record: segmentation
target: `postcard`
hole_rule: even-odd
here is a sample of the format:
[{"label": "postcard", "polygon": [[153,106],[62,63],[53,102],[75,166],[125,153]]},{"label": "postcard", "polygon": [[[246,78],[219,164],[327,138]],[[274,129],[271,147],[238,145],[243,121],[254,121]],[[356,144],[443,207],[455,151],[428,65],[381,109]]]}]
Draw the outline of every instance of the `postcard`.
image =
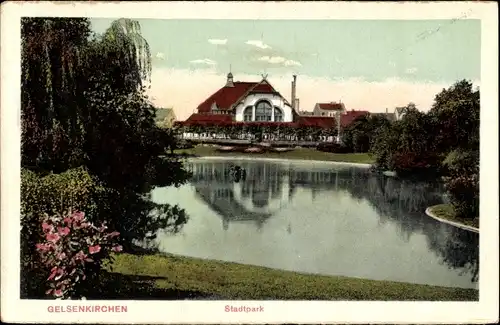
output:
[{"label": "postcard", "polygon": [[2,321],[30,323],[205,324],[452,323],[481,324],[498,321],[498,17],[494,2],[385,3],[357,2],[9,2],[2,5],[1,179],[2,201]]}]

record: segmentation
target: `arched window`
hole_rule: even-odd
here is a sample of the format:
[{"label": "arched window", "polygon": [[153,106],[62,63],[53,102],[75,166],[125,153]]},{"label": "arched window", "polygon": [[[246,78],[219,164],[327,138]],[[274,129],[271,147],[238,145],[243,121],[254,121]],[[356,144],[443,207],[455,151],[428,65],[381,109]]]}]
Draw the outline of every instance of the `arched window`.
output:
[{"label": "arched window", "polygon": [[247,106],[244,111],[244,121],[252,121],[252,113],[253,107],[251,106]]},{"label": "arched window", "polygon": [[272,121],[272,106],[266,101],[261,101],[256,104],[255,115],[255,121]]},{"label": "arched window", "polygon": [[274,121],[277,122],[283,122],[283,114],[282,110],[278,107],[274,107]]}]

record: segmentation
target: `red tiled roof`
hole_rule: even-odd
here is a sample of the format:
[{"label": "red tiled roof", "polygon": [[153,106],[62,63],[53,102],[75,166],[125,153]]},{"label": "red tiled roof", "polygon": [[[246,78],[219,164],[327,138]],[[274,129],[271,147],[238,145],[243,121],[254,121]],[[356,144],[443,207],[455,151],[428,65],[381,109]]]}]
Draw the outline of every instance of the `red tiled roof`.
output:
[{"label": "red tiled roof", "polygon": [[212,114],[194,113],[185,121],[181,124],[186,126],[190,125],[228,125],[233,123],[233,116],[229,114]]},{"label": "red tiled roof", "polygon": [[218,108],[222,110],[227,110],[247,93],[277,93],[272,86],[266,82],[262,83],[258,82],[234,82],[234,87],[223,87],[209,97],[203,102],[199,105],[197,109],[199,113],[206,113],[211,111],[211,107],[215,101]]},{"label": "red tiled roof", "polygon": [[317,103],[320,109],[325,110],[340,110],[344,109],[344,105],[341,103],[337,103],[331,102],[333,103]]},{"label": "red tiled roof", "polygon": [[[336,120],[334,117],[316,116],[298,116],[296,122],[238,122],[233,120],[233,116],[229,114],[194,113],[186,121],[178,123],[185,126],[194,125],[221,125],[219,126],[228,125],[241,125],[245,124],[249,125],[276,126],[283,125],[281,126],[302,127],[319,127],[327,129],[330,128],[337,128]],[[352,123],[356,118],[370,114],[366,111],[349,111],[341,115],[341,126],[345,127]]]},{"label": "red tiled roof", "polygon": [[277,93],[275,89],[269,84],[267,82],[265,83],[260,83],[256,85],[253,89],[251,89],[250,93]]},{"label": "red tiled roof", "polygon": [[341,114],[341,120],[340,122],[342,127],[345,127],[352,123],[353,121],[359,117],[367,115],[369,115],[369,112],[367,111],[362,111],[350,110],[352,111],[347,111],[346,114]]},{"label": "red tiled roof", "polygon": [[299,116],[298,121],[299,126],[306,127],[315,127],[328,128],[332,128],[336,126],[336,120],[334,117],[312,116]]}]

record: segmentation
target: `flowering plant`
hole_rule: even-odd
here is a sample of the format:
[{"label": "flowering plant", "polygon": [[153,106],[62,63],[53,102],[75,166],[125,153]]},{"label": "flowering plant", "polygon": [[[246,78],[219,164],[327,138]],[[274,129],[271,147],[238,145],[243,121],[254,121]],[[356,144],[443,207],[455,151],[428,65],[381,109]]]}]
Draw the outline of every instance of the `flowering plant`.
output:
[{"label": "flowering plant", "polygon": [[92,286],[97,279],[102,266],[112,262],[111,252],[120,252],[123,248],[118,243],[119,232],[108,232],[106,223],[96,226],[87,220],[84,213],[76,211],[62,215],[44,216],[41,226],[44,237],[44,241],[35,245],[40,257],[49,274],[47,279],[49,287],[45,294],[61,299],[80,298],[85,287]]}]

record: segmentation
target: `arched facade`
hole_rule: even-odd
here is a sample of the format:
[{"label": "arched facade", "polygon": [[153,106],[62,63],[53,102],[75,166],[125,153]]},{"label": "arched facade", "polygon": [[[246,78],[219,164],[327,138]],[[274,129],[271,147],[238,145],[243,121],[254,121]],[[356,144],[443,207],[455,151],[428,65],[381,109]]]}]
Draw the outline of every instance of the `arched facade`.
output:
[{"label": "arched facade", "polygon": [[235,121],[246,122],[293,122],[294,118],[291,106],[280,96],[275,94],[250,94],[239,104],[235,107]]}]

